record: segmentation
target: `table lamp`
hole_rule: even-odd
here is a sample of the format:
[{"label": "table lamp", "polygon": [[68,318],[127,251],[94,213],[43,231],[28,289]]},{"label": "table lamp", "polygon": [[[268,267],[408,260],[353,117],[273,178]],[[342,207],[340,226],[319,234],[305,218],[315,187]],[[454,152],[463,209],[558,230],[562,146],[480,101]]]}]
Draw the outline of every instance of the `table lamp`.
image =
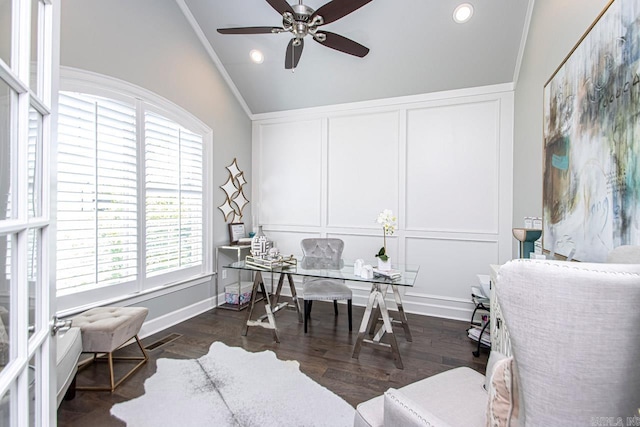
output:
[{"label": "table lamp", "polygon": [[534,251],[534,242],[540,238],[542,233],[541,229],[513,228],[512,231],[515,238],[520,242],[519,247],[519,258],[530,258],[530,254]]}]

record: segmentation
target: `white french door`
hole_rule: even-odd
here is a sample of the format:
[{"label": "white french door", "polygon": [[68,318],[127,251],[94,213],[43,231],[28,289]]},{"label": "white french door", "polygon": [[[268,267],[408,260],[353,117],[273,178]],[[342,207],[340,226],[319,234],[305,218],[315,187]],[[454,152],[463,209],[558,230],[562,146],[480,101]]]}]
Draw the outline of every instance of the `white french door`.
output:
[{"label": "white french door", "polygon": [[52,138],[54,130],[53,111],[57,89],[54,70],[58,69],[58,43],[54,41],[59,19],[59,0],[0,0],[0,426],[47,426],[56,424],[55,343],[51,334],[51,321],[55,308],[55,277],[52,273],[54,261],[50,247],[55,241],[51,228]]}]

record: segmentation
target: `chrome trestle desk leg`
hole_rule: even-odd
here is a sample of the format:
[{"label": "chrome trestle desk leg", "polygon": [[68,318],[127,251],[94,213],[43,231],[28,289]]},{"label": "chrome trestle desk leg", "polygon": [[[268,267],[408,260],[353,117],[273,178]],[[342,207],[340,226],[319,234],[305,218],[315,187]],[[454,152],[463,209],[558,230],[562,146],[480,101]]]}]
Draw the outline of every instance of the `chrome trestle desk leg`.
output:
[{"label": "chrome trestle desk leg", "polygon": [[301,323],[303,322],[302,311],[300,307],[299,301],[297,297],[297,294],[292,276],[291,274],[287,274],[287,276],[289,283],[290,289],[292,296],[293,303],[295,306],[296,310],[298,314],[298,322]]},{"label": "chrome trestle desk leg", "polygon": [[[247,336],[249,326],[259,326],[268,329],[272,329],[275,341],[279,343],[279,340],[275,318],[275,313],[290,305],[286,302],[279,302],[285,275],[287,276],[293,300],[293,305],[298,313],[298,321],[302,324],[302,314],[296,292],[294,283],[291,274],[281,273],[275,295],[272,296],[273,300],[273,306],[271,298],[266,290],[263,280],[262,275],[260,271],[256,271],[253,285],[250,305],[243,328],[242,336]],[[257,297],[259,287],[264,296],[265,308],[266,313],[255,320],[251,320]]]},{"label": "chrome trestle desk leg", "polygon": [[405,333],[405,337],[408,342],[412,342],[412,337],[405,311],[404,310],[398,286],[396,285],[391,285],[393,292],[394,297],[396,304],[398,313],[400,317],[400,321],[394,321],[394,323],[401,323]]},{"label": "chrome trestle desk leg", "polygon": [[[280,307],[279,300],[281,294],[281,290],[283,286],[285,274],[287,277],[292,297],[292,302],[287,306],[293,306],[296,310],[298,314],[298,322],[302,324],[302,312],[299,303],[293,279],[291,274],[282,272],[278,282],[274,305],[277,307]],[[282,303],[286,306],[288,304]]]},{"label": "chrome trestle desk leg", "polygon": [[[399,369],[403,369],[403,365],[392,325],[384,299],[386,292],[386,285],[384,285],[384,293],[380,288],[380,284],[373,283],[371,291],[359,331],[352,357],[358,359],[362,345],[373,346],[385,348],[390,350],[394,359],[396,365]],[[370,328],[377,323],[376,318],[372,318],[373,310],[380,311],[383,323],[378,333],[374,339],[365,339],[365,336]],[[381,339],[385,332],[389,334],[389,344],[380,342]]]},{"label": "chrome trestle desk leg", "polygon": [[[248,332],[248,328],[251,326],[259,326],[268,329],[272,329],[275,341],[279,343],[279,339],[274,314],[271,306],[270,297],[264,285],[261,272],[256,271],[252,291],[250,307],[247,313],[246,320],[243,329],[242,335],[246,336]],[[266,314],[260,317],[256,320],[251,320],[257,296],[258,287],[260,288],[264,296],[265,308]],[[269,322],[264,322],[265,317]]]},{"label": "chrome trestle desk leg", "polygon": [[[403,328],[405,333],[405,337],[408,342],[412,342],[412,337],[405,311],[404,310],[398,286],[396,285],[390,285],[380,284],[383,299],[386,297],[389,286],[391,286],[400,319],[398,320],[392,318],[391,320],[393,324],[400,324]],[[368,327],[368,332],[371,337],[375,336],[374,340],[379,340],[384,333],[384,329],[380,328],[376,335],[375,330],[377,323],[383,320],[380,316],[380,309],[374,301],[374,309],[372,319]]]}]

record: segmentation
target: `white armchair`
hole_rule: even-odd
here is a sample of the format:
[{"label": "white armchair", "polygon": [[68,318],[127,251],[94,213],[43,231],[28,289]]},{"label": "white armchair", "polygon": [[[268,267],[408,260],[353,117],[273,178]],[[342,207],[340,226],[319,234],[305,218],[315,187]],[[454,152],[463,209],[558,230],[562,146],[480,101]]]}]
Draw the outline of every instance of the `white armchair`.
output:
[{"label": "white armchair", "polygon": [[[640,264],[598,264],[555,261],[515,260],[504,265],[499,271],[497,292],[504,318],[510,334],[515,367],[514,377],[519,395],[515,400],[519,407],[518,418],[519,426],[577,426],[592,425],[594,420],[631,418],[639,422],[640,392]],[[390,389],[385,394],[358,405],[354,425],[358,427],[369,426],[476,426],[486,425],[489,396],[483,388],[484,376],[467,368],[457,368],[395,390]]]}]

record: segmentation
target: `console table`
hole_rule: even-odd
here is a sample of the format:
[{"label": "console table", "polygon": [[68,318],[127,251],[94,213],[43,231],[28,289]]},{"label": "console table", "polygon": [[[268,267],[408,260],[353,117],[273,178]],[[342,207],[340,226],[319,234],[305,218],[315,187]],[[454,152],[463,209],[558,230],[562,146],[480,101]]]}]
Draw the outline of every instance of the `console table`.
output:
[{"label": "console table", "polygon": [[[220,273],[221,275],[220,266],[220,255],[224,254],[238,261],[242,260],[250,251],[251,245],[224,245],[216,247],[216,261],[215,268],[216,272],[215,281],[215,305],[219,308],[229,309],[238,311],[248,307],[248,303],[241,304],[240,298],[242,291],[242,271],[237,271],[237,279],[236,283],[238,288],[238,305],[225,302],[221,304],[218,304]],[[231,286],[235,284],[232,283],[226,286]]]},{"label": "console table", "polygon": [[[392,353],[396,366],[402,370],[403,366],[394,332],[392,327],[394,323],[402,325],[407,341],[412,341],[409,325],[403,308],[399,287],[413,287],[420,266],[404,265],[394,265],[393,268],[401,272],[401,277],[393,280],[383,276],[375,276],[371,278],[364,278],[354,274],[353,262],[343,261],[343,268],[322,270],[304,269],[299,259],[297,265],[282,268],[266,269],[247,264],[243,260],[224,266],[223,268],[252,271],[255,275],[252,292],[250,305],[243,328],[243,335],[247,335],[249,327],[259,326],[273,331],[274,339],[279,342],[278,332],[275,317],[276,313],[289,304],[279,302],[280,294],[285,278],[287,278],[299,319],[302,323],[302,316],[292,276],[304,276],[370,283],[371,287],[367,304],[357,337],[352,357],[358,359],[362,346],[373,346],[387,349]],[[280,275],[275,295],[269,296],[266,291],[262,277],[263,272]],[[260,290],[264,293],[265,303],[265,313],[253,321],[252,316],[257,295]],[[390,289],[395,301],[399,319],[395,320],[390,317],[385,297]],[[381,342],[384,334],[388,334],[387,342]]]}]

